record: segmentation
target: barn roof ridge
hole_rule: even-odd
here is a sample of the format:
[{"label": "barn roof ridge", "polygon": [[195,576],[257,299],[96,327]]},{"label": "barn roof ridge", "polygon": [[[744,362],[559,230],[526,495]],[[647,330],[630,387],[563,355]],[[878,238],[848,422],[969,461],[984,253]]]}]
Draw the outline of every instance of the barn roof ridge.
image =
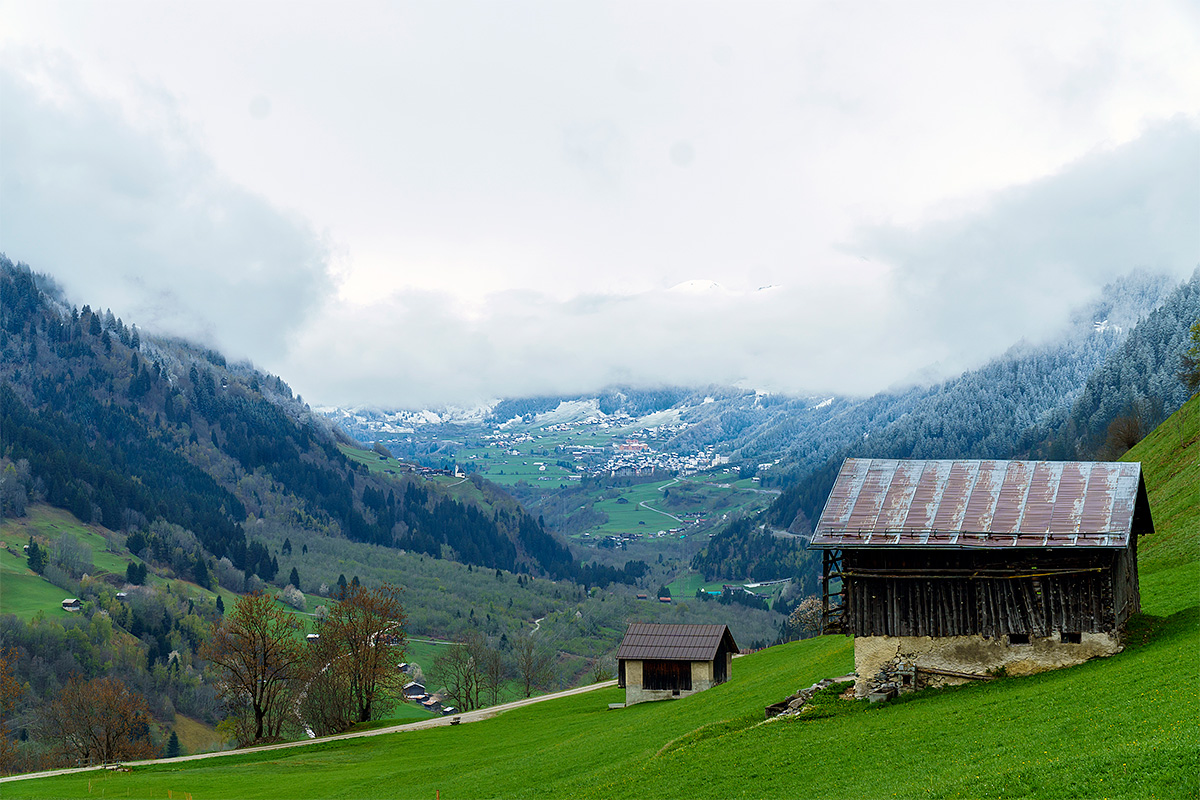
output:
[{"label": "barn roof ridge", "polygon": [[1069,462],[995,459],[893,459],[847,458],[843,463],[812,537],[811,546],[818,549],[839,549],[847,547],[993,548],[1126,547],[1132,536],[1153,532],[1140,462]]}]

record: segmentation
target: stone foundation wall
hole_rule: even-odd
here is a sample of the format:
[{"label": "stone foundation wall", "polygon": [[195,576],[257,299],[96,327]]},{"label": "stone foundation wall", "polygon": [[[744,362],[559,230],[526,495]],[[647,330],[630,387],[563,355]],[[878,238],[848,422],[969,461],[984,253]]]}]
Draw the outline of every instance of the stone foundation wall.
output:
[{"label": "stone foundation wall", "polygon": [[[921,670],[938,670],[982,675],[1003,670],[1010,675],[1027,675],[1082,663],[1095,657],[1112,655],[1121,651],[1122,645],[1114,633],[1082,633],[1080,643],[1062,643],[1057,633],[1051,637],[1030,637],[1030,644],[1009,644],[1006,637],[958,636],[936,638],[877,636],[855,638],[855,695],[861,698],[880,688],[891,686],[901,692],[923,687],[967,682],[971,679],[942,675]],[[915,678],[908,686],[906,677],[915,673]]]}]

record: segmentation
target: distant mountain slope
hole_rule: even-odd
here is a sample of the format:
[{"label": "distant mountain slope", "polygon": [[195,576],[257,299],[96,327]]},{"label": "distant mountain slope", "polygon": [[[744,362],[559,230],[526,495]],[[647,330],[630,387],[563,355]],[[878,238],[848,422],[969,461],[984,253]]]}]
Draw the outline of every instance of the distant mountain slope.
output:
[{"label": "distant mountain slope", "polygon": [[[305,527],[351,540],[457,557],[467,563],[569,578],[578,568],[567,546],[546,531],[511,498],[494,488],[482,494],[483,504],[458,502],[441,488],[414,475],[377,475],[341,454],[335,429],[307,408],[280,379],[184,342],[144,336],[111,315],[67,306],[51,280],[0,256],[0,411],[0,454],[9,461],[27,460],[32,478],[25,489],[73,512],[83,521],[95,520],[115,529],[134,529],[161,518],[192,531],[212,558],[228,557],[236,568],[270,581],[278,568],[266,548],[245,533],[250,520]],[[193,569],[202,573],[211,567],[199,552],[193,556]]]},{"label": "distant mountain slope", "polygon": [[1089,376],[1068,417],[1056,430],[1052,427],[1041,452],[1049,457],[1075,458],[1098,452],[1105,447],[1110,424],[1121,415],[1131,415],[1137,424],[1136,434],[1144,434],[1177,409],[1188,399],[1189,393],[1178,377],[1182,354],[1187,350],[1190,326],[1200,319],[1200,268],[1191,278],[1177,289],[1161,306],[1135,327],[1119,348],[1110,355],[1102,367]]},{"label": "distant mountain slope", "polygon": [[1077,315],[1072,334],[1064,342],[1037,347],[1018,345],[1002,358],[946,384],[913,403],[909,411],[879,431],[861,433],[787,488],[768,512],[771,523],[783,527],[797,518],[817,519],[842,459],[851,456],[894,458],[1010,458],[1017,457],[1094,458],[1110,421],[1136,400],[1148,400],[1158,418],[1146,420],[1146,430],[1180,406],[1187,396],[1176,375],[1189,327],[1200,315],[1200,270],[1190,280],[1170,288],[1163,279],[1139,274],[1111,286],[1091,314]]}]

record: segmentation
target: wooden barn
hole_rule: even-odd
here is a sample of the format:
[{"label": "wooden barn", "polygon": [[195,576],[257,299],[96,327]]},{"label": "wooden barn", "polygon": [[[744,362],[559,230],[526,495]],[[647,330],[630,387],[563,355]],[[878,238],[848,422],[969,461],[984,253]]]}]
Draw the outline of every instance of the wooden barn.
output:
[{"label": "wooden barn", "polygon": [[729,679],[733,654],[739,652],[727,625],[706,625],[631,623],[617,652],[618,670],[618,685],[626,689],[626,705],[653,700],[676,698],[708,689]]},{"label": "wooden barn", "polygon": [[1121,651],[1125,621],[1140,608],[1136,558],[1138,536],[1154,530],[1140,463],[846,459],[840,471],[812,539],[812,547],[824,550],[824,607],[828,627],[854,635],[858,695],[984,677],[1001,669],[1010,674],[1030,674]]}]

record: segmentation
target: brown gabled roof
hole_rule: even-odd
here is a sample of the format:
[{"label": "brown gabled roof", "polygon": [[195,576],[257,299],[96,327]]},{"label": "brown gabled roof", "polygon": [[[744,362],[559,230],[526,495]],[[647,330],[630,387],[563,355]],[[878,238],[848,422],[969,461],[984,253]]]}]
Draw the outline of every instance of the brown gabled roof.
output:
[{"label": "brown gabled roof", "polygon": [[1139,463],[1015,461],[850,459],[844,462],[812,538],[812,547],[827,549],[863,547],[1126,547],[1131,536],[1154,532]]},{"label": "brown gabled roof", "polygon": [[709,661],[715,658],[722,641],[726,642],[728,651],[736,653],[738,648],[727,626],[722,625],[630,623],[617,653],[616,659],[655,660]]}]

